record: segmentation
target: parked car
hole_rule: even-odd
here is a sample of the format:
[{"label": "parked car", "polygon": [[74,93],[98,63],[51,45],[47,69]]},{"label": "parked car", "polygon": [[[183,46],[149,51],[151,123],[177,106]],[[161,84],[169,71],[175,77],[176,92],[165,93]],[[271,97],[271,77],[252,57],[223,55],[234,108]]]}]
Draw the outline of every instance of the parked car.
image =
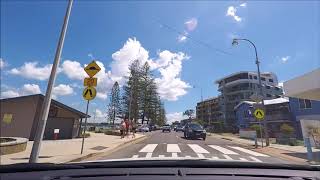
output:
[{"label": "parked car", "polygon": [[202,138],[204,141],[206,138],[206,131],[201,125],[193,123],[190,123],[185,125],[184,133],[184,137],[187,139],[194,138]]},{"label": "parked car", "polygon": [[177,126],[176,131],[176,132],[180,132],[178,131],[184,132],[184,127],[182,126]]},{"label": "parked car", "polygon": [[150,132],[150,130],[148,126],[142,126],[137,130],[140,132]]},{"label": "parked car", "polygon": [[170,125],[164,125],[162,128],[162,132],[169,131],[167,132],[171,132],[171,128]]}]

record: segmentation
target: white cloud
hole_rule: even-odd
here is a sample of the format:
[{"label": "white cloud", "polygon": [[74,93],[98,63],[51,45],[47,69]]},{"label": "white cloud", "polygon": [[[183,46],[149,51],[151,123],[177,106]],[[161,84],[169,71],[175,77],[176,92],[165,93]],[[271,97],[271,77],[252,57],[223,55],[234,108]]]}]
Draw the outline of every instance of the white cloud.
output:
[{"label": "white cloud", "polygon": [[1,98],[11,98],[20,96],[19,92],[18,92],[15,90],[9,90],[1,92]]},{"label": "white cloud", "polygon": [[160,78],[156,78],[155,81],[157,83],[158,87],[158,92],[161,98],[168,100],[173,101],[177,100],[179,96],[183,96],[187,93],[186,89],[191,87],[189,84],[181,80],[179,76],[182,69],[182,61],[189,58],[188,56],[183,53],[179,52],[180,53],[172,53],[169,51],[164,51],[160,53],[159,54],[159,58],[156,62],[160,65],[161,65],[159,69],[161,76]]},{"label": "white cloud", "polygon": [[179,35],[177,39],[179,41],[177,42],[183,43],[181,42],[186,42],[187,38],[188,32],[185,31],[184,33]]},{"label": "white cloud", "polygon": [[186,28],[189,32],[195,30],[198,24],[198,20],[196,18],[192,18],[190,19],[184,23]]},{"label": "white cloud", "polygon": [[[141,64],[146,62],[147,60],[149,63],[149,54],[141,45],[139,41],[137,41],[134,37],[133,39],[129,38],[124,45],[120,50],[112,54],[113,61],[112,62],[110,66],[111,66],[112,77],[117,80],[121,82],[122,82],[124,76],[128,76],[129,70],[129,66],[134,60],[138,59],[141,63]],[[152,62],[151,61],[150,66],[152,66]]]},{"label": "white cloud", "polygon": [[82,65],[78,62],[76,61],[66,60],[62,63],[61,67],[62,71],[69,79],[76,80],[82,80],[87,76],[84,70],[84,66],[80,66]]},{"label": "white cloud", "polygon": [[36,94],[40,94],[41,92],[40,87],[38,85],[34,84],[24,84],[22,88],[22,94],[25,95]]},{"label": "white cloud", "polygon": [[167,122],[169,124],[173,123],[173,122],[182,120],[186,118],[187,117],[182,115],[184,114],[181,112],[173,112],[175,113],[170,113],[166,114]]},{"label": "white cloud", "polygon": [[11,98],[16,97],[29,95],[42,93],[41,92],[40,87],[36,84],[25,84],[20,88],[6,87],[4,87],[5,90],[1,92],[1,98]]},{"label": "white cloud", "polygon": [[24,65],[18,68],[14,68],[9,71],[10,74],[22,76],[22,77],[30,79],[43,80],[45,80],[49,78],[51,72],[52,64],[44,65],[46,66],[40,67],[38,66],[38,62],[26,62]]},{"label": "white cloud", "polygon": [[107,93],[105,93],[97,92],[97,96],[96,94],[97,98],[104,100],[107,99],[108,95],[107,97]]},{"label": "white cloud", "polygon": [[238,21],[236,22],[241,22],[242,20],[242,18],[236,15],[237,9],[237,8],[233,6],[229,6],[227,10],[226,16],[230,16],[234,18],[234,20]]},{"label": "white cloud", "polygon": [[247,5],[247,3],[244,3],[240,4],[240,7],[246,7]]},{"label": "white cloud", "polygon": [[281,62],[283,63],[287,63],[287,62],[290,58],[290,56],[283,56],[285,57],[281,57]]},{"label": "white cloud", "polygon": [[7,67],[7,64],[1,57],[0,60],[0,69],[3,69],[6,65]]},{"label": "white cloud", "polygon": [[103,110],[98,109],[94,109],[92,113],[91,118],[90,117],[89,122],[96,122],[94,123],[101,122],[106,122],[107,113],[102,111]]},{"label": "white cloud", "polygon": [[54,87],[52,93],[54,99],[56,99],[56,97],[61,96],[65,96],[70,95],[74,93],[73,89],[70,85],[60,84],[59,85]]}]

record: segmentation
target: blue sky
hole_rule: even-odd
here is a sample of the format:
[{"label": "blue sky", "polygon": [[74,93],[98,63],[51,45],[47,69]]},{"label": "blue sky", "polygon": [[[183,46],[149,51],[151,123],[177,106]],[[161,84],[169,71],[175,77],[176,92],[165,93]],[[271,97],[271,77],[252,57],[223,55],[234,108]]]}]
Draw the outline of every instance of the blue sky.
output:
[{"label": "blue sky", "polygon": [[[234,72],[244,70],[255,71],[256,67],[254,63],[254,53],[250,45],[244,42],[235,47],[231,45],[233,37],[247,38],[255,42],[261,62],[261,71],[271,71],[277,74],[280,83],[319,67],[320,63],[319,52],[320,46],[320,1],[272,1],[268,2],[254,1],[180,2],[182,1],[166,2],[122,1],[118,2],[90,1],[75,0],[72,10],[58,75],[56,80],[54,98],[80,110],[85,111],[85,102],[82,98],[82,80],[85,75],[82,70],[83,66],[95,58],[104,69],[98,73],[98,96],[92,103],[90,110],[91,114],[96,109],[99,122],[104,119],[108,98],[109,91],[114,81],[124,82],[123,76],[127,73],[127,66],[133,59],[137,58],[142,62],[150,62],[159,87],[159,92],[164,101],[169,120],[173,120],[181,117],[181,112],[189,108],[195,108],[196,102],[200,100],[200,88],[202,88],[204,98],[218,96],[217,87],[213,81]],[[44,1],[5,1],[1,0],[1,98],[38,93],[45,93],[47,82],[66,8],[67,1],[58,1],[54,2]]]}]

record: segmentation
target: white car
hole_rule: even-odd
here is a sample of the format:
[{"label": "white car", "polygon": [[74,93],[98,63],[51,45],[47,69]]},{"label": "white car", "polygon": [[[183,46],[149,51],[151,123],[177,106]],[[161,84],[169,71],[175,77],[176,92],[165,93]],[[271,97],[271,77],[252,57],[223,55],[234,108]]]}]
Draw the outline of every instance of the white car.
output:
[{"label": "white car", "polygon": [[149,127],[145,126],[143,126],[139,128],[139,132],[149,132],[150,131]]}]

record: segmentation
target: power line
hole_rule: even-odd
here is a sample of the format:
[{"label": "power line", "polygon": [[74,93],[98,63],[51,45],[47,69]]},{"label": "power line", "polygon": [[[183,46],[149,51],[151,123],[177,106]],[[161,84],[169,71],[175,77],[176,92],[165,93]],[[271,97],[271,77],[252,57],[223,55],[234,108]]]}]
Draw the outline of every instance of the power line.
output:
[{"label": "power line", "polygon": [[198,44],[203,46],[220,53],[222,54],[229,55],[234,55],[230,53],[220,49],[216,48],[205,42],[194,38],[184,33],[169,25],[161,22],[159,20],[153,19],[153,21],[154,21],[167,29],[178,34],[178,35],[182,35],[186,37],[192,41]]}]

